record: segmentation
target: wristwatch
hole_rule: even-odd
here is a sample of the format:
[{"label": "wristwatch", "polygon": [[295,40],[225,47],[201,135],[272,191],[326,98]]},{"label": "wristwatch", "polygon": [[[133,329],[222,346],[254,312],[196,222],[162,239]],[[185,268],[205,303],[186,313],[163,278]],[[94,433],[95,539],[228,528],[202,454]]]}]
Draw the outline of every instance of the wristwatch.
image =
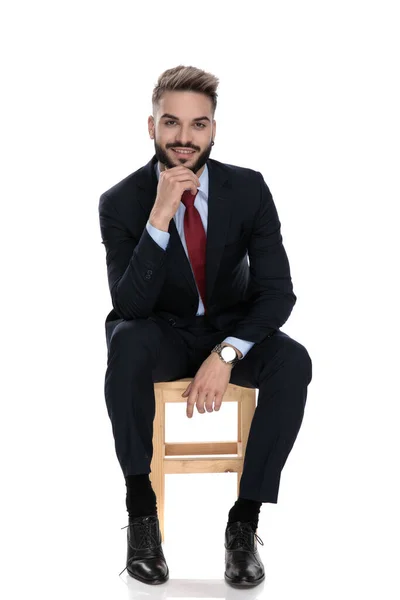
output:
[{"label": "wristwatch", "polygon": [[221,360],[227,364],[231,364],[233,366],[240,360],[238,355],[236,351],[233,347],[229,346],[223,346],[221,342],[213,348],[211,352],[217,352]]}]

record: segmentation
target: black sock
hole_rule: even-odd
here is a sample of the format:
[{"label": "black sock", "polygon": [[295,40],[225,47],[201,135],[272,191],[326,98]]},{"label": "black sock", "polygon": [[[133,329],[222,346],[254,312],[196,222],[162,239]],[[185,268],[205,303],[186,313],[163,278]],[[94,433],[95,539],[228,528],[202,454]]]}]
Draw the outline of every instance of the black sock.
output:
[{"label": "black sock", "polygon": [[239,497],[232,508],[230,509],[228,519],[228,524],[237,521],[247,522],[251,522],[253,526],[254,531],[257,530],[259,513],[262,503],[254,500],[246,499]]},{"label": "black sock", "polygon": [[126,507],[130,518],[139,517],[137,516],[157,515],[156,496],[150,482],[149,474],[138,474],[140,475],[126,476],[125,481],[127,490],[126,499]]}]

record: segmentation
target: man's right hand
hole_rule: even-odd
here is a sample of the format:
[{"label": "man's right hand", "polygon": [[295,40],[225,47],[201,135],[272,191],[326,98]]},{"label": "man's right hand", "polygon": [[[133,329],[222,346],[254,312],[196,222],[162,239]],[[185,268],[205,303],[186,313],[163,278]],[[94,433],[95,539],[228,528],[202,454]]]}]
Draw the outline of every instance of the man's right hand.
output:
[{"label": "man's right hand", "polygon": [[152,225],[164,231],[168,231],[169,223],[178,209],[183,194],[185,190],[189,190],[195,195],[200,184],[200,181],[193,171],[182,165],[177,166],[160,172],[160,176],[157,189],[157,196],[150,215],[149,220]]}]

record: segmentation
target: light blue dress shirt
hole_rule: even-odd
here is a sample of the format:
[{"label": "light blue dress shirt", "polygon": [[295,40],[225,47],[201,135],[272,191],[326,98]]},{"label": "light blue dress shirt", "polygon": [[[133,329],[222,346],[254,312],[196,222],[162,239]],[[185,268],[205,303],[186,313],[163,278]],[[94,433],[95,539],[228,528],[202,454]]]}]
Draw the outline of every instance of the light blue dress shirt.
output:
[{"label": "light blue dress shirt", "polygon": [[[207,164],[199,178],[200,183],[194,204],[199,213],[206,233],[207,233],[209,176]],[[152,225],[148,221],[145,226],[148,232],[157,244],[165,250],[166,250],[171,233],[160,230]],[[183,246],[190,262],[184,232],[184,214],[186,210],[185,205],[181,202],[178,209],[173,217]],[[227,336],[223,341],[233,345],[242,352],[243,358],[255,343],[253,342],[244,340],[231,336]],[[204,315],[204,306],[199,292],[199,304],[197,312],[197,316]],[[160,176],[159,162],[157,160],[155,167],[158,180]]]}]

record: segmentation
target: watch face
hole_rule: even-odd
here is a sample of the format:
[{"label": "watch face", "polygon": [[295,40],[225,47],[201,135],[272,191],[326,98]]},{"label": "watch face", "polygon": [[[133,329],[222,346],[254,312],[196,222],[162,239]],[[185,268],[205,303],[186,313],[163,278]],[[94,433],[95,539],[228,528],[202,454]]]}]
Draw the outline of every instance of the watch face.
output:
[{"label": "watch face", "polygon": [[222,358],[227,361],[230,361],[236,358],[236,353],[234,349],[228,346],[226,346],[222,348],[221,353]]}]

